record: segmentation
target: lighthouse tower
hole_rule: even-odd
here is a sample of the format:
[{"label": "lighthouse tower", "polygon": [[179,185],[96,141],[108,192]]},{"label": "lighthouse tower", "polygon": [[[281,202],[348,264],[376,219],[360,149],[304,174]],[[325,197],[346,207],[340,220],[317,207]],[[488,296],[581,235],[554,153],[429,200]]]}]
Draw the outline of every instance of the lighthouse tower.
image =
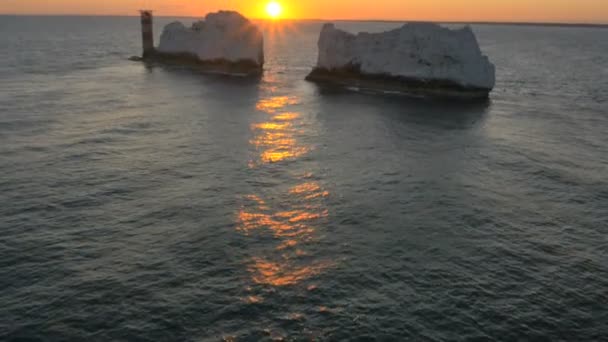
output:
[{"label": "lighthouse tower", "polygon": [[140,10],[141,22],[142,38],[143,52],[142,57],[145,58],[149,57],[153,54],[155,50],[154,46],[153,25],[153,16],[151,10]]}]

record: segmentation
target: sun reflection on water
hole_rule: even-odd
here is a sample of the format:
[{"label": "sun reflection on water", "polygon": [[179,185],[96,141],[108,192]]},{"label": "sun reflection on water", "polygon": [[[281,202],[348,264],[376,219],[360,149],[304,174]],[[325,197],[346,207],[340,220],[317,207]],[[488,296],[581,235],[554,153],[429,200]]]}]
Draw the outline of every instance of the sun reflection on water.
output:
[{"label": "sun reflection on water", "polygon": [[287,112],[281,111],[287,106],[298,104],[298,98],[287,96],[276,96],[260,100],[256,105],[256,109],[262,112],[272,115],[268,121],[252,124],[251,129],[254,133],[254,137],[250,142],[259,152],[259,160],[254,160],[250,161],[249,166],[253,168],[261,164],[275,163],[300,157],[310,151],[309,147],[299,144],[296,137],[303,132],[295,126],[296,121],[300,119],[301,115],[296,112]]},{"label": "sun reflection on water", "polygon": [[253,279],[256,283],[277,286],[281,286],[294,285],[317,274],[319,274],[329,266],[325,263],[320,263],[297,267],[294,267],[288,263],[270,262],[260,259],[256,259],[250,267],[250,271],[254,274]]},{"label": "sun reflection on water", "polygon": [[[251,280],[256,284],[278,287],[296,285],[325,271],[333,262],[315,259],[315,245],[320,240],[318,230],[325,222],[329,214],[324,202],[329,193],[318,182],[309,180],[313,177],[311,173],[304,173],[298,170],[296,176],[288,172],[286,182],[293,185],[271,195],[253,194],[242,196],[243,204],[237,214],[237,230],[246,236],[257,237],[270,236],[271,240],[264,252],[257,255],[248,261],[247,269],[251,275]],[[291,110],[300,102],[298,98],[287,96],[274,96],[262,99],[256,105],[256,109],[269,115],[266,120],[251,125],[252,137],[249,144],[255,149],[255,156],[248,165],[255,171],[263,172],[266,165],[287,161],[295,161],[313,149],[301,142],[301,136],[306,133],[301,113]]]},{"label": "sun reflection on water", "polygon": [[293,105],[298,103],[297,97],[283,96],[275,96],[259,100],[256,106],[257,110],[272,114],[288,105]]},{"label": "sun reflection on water", "polygon": [[329,216],[328,210],[323,207],[318,199],[328,196],[328,192],[323,190],[319,184],[309,182],[292,187],[286,194],[287,198],[284,202],[298,203],[293,205],[291,210],[273,210],[263,199],[256,195],[245,196],[246,203],[242,207],[238,214],[237,223],[237,229],[247,236],[270,232],[277,242],[267,256],[255,257],[248,268],[255,283],[276,286],[294,285],[318,274],[331,266],[331,262],[305,260],[300,258],[309,256],[306,247],[318,241],[317,230],[323,219]]},{"label": "sun reflection on water", "polygon": [[327,191],[322,191],[322,190],[318,183],[314,182],[308,182],[297,186],[291,189],[290,192],[292,194],[299,194],[304,195],[304,199],[312,199],[322,197],[327,197],[330,193]]}]

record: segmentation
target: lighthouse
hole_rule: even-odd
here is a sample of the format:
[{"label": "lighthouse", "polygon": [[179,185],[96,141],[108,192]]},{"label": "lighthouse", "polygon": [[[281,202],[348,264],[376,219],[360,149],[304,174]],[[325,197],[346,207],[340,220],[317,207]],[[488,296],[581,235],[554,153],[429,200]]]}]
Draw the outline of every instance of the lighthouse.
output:
[{"label": "lighthouse", "polygon": [[155,52],[153,30],[153,16],[151,10],[140,10],[141,21],[142,39],[143,52],[142,57],[145,58],[149,57]]}]

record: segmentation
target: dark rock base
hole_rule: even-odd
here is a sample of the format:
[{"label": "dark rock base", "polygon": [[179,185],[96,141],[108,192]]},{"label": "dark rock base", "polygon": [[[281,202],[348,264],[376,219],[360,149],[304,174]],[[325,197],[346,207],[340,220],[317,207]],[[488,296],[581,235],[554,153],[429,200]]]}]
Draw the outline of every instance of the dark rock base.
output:
[{"label": "dark rock base", "polygon": [[339,69],[335,69],[315,68],[306,78],[306,80],[323,84],[338,86],[346,88],[351,88],[355,87],[364,90],[368,90],[385,93],[406,95],[420,97],[435,97],[452,99],[473,100],[487,100],[492,89],[469,87],[464,87],[454,82],[445,80],[425,80],[395,76],[384,74],[365,74],[360,72],[357,66]]},{"label": "dark rock base", "polygon": [[263,72],[263,66],[251,60],[242,60],[234,62],[223,59],[209,60],[200,60],[196,55],[187,53],[163,53],[156,51],[144,55],[143,57],[131,57],[130,60],[135,61],[142,61],[148,63],[158,63],[170,65],[174,65],[192,67],[199,71],[207,73],[220,74],[245,77],[253,77],[260,76]]}]

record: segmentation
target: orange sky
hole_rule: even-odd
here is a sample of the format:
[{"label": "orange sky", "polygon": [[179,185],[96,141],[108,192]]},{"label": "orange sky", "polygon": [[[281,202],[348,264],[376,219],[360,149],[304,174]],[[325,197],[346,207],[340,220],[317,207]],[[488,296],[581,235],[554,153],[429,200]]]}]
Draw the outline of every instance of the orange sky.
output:
[{"label": "orange sky", "polygon": [[[330,0],[279,0],[285,9],[285,16],[293,18],[346,19],[384,19],[407,20],[461,21],[519,21],[542,22],[579,22],[608,23],[608,0]],[[139,8],[146,7],[154,9],[158,15],[202,16],[207,12],[222,9],[235,9],[250,17],[264,17],[263,10],[266,0],[77,0],[0,0],[0,13],[11,14],[91,14],[114,15],[134,15]]]}]

